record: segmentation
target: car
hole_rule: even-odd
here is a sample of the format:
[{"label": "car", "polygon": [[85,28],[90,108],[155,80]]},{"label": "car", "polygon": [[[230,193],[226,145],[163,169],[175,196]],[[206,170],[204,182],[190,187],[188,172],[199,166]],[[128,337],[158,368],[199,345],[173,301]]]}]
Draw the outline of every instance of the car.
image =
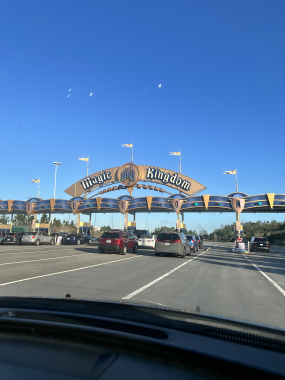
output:
[{"label": "car", "polygon": [[150,232],[151,231],[145,230],[134,230],[134,232],[133,232],[138,238],[138,239],[143,235],[145,235],[152,236]]},{"label": "car", "polygon": [[5,236],[0,235],[0,244],[4,245],[2,244],[4,244],[4,240]]},{"label": "car", "polygon": [[191,255],[191,250],[189,242],[185,234],[181,232],[166,231],[164,232],[160,232],[157,236],[155,247],[155,256],[158,256],[163,253],[182,257],[183,259],[187,255]]},{"label": "car", "polygon": [[194,235],[186,235],[187,240],[188,240],[190,245],[190,249],[191,249],[193,253],[197,252],[199,248],[198,241],[195,237]]},{"label": "car", "polygon": [[136,253],[138,249],[138,242],[136,236],[135,236],[127,231],[123,231],[117,230],[115,231],[111,230],[103,233],[103,234],[99,239],[99,244],[98,248],[100,253],[104,253],[106,251],[111,251],[118,252],[123,255],[126,255],[127,251],[131,251],[134,253]]},{"label": "car", "polygon": [[20,244],[22,243],[22,239],[24,232],[13,232],[6,234],[4,238],[3,243],[1,241],[1,244]]},{"label": "car", "polygon": [[196,239],[198,243],[198,249],[202,249],[203,247],[203,241],[202,237],[198,235],[194,235],[194,236]]},{"label": "car", "polygon": [[154,235],[141,235],[139,239],[138,240],[138,248],[150,248],[154,249],[155,247],[155,239]]},{"label": "car", "polygon": [[[69,234],[64,232],[60,232],[58,233],[52,233],[49,235],[54,237],[55,243],[60,244],[62,244],[62,239]],[[62,238],[58,240],[58,237],[60,237]]]},{"label": "car", "polygon": [[51,236],[47,233],[40,231],[34,231],[30,232],[25,232],[22,238],[22,244],[26,245],[33,244],[35,245],[46,244],[54,245],[55,244],[55,240],[53,236]]},{"label": "car", "polygon": [[75,233],[73,234],[69,234],[63,237],[62,242],[62,244],[74,244],[78,245],[86,243],[91,244],[91,237],[88,235],[84,235],[80,233]]},{"label": "car", "polygon": [[267,238],[265,237],[252,237],[251,241],[250,242],[250,252],[254,252],[257,250],[261,250],[270,253],[270,244]]}]

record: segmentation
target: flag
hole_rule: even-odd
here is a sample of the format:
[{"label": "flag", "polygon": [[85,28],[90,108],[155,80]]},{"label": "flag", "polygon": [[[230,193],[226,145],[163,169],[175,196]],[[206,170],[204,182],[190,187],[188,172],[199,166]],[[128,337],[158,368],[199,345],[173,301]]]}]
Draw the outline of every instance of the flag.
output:
[{"label": "flag", "polygon": [[77,158],[80,160],[85,161],[89,161],[89,158]]},{"label": "flag", "polygon": [[182,152],[171,152],[168,154],[173,155],[179,155],[180,157],[181,153]]},{"label": "flag", "polygon": [[36,180],[30,180],[31,183],[38,183],[41,181],[38,179],[34,179]]},{"label": "flag", "polygon": [[133,147],[133,144],[122,144],[122,147]]},{"label": "flag", "polygon": [[226,171],[222,174],[236,174],[236,170],[232,171]]}]

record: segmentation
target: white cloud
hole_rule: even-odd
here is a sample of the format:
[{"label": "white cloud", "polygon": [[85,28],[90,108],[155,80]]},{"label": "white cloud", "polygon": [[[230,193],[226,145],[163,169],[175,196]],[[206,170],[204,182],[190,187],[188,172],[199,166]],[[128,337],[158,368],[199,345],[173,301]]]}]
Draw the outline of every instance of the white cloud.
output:
[{"label": "white cloud", "polygon": [[67,97],[70,97],[70,94],[68,94]]},{"label": "white cloud", "polygon": [[160,85],[159,83],[158,88],[161,88],[161,84]]},{"label": "white cloud", "polygon": [[72,91],[71,87],[68,91],[70,91],[68,92]]},{"label": "white cloud", "polygon": [[91,92],[90,95],[91,96],[94,94]]}]

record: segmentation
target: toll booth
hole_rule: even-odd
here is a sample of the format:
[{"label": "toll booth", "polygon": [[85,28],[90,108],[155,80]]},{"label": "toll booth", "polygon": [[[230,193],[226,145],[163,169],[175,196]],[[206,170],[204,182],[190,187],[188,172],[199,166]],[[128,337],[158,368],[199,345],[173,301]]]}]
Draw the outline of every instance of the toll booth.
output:
[{"label": "toll booth", "polygon": [[91,223],[85,222],[80,222],[79,229],[79,233],[90,236],[91,234]]},{"label": "toll booth", "polygon": [[133,233],[134,233],[134,232],[136,228],[136,222],[132,222],[128,221],[128,225],[127,230]]},{"label": "toll booth", "polygon": [[49,233],[49,223],[36,223],[35,230],[35,231],[40,232]]},{"label": "toll booth", "polygon": [[8,225],[4,224],[0,224],[0,232],[1,236],[3,234],[9,233],[11,230],[11,224],[6,224]]}]

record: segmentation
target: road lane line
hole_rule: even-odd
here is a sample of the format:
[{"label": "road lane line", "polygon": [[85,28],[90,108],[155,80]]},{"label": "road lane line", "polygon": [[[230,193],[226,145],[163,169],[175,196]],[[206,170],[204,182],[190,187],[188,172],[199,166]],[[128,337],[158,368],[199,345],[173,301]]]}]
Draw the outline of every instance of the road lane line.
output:
[{"label": "road lane line", "polygon": [[65,251],[65,250],[69,251],[71,249],[63,249],[59,250],[54,249],[50,250],[46,250],[34,251],[29,251],[13,252],[4,254],[0,254],[0,257],[6,255],[16,255],[26,253],[37,253],[41,252],[39,253],[45,252],[43,253],[48,252],[58,252]]},{"label": "road lane line", "polygon": [[79,268],[63,271],[37,276],[22,279],[9,282],[0,284],[0,286],[4,286],[17,283],[31,280],[45,277],[72,272],[82,270],[91,268],[104,265],[110,264],[126,260],[140,258],[145,256],[134,256],[136,257],[132,257],[116,260],[104,263],[96,264],[89,266]]},{"label": "road lane line", "polygon": [[73,257],[87,255],[94,255],[94,253],[84,253],[86,254],[81,254],[65,256],[56,257],[52,258],[36,259],[22,261],[18,262],[4,263],[0,263],[0,266],[16,264],[26,263],[38,261],[54,260],[57,259]]},{"label": "road lane line", "polygon": [[267,275],[256,265],[246,256],[243,254],[245,258],[249,261],[270,283],[278,289],[283,296],[285,296],[285,292],[283,288],[282,288],[274,281]]},{"label": "road lane line", "polygon": [[203,254],[207,251],[206,250],[204,251],[192,259],[187,261],[170,271],[149,283],[135,291],[124,297],[121,299],[129,299],[141,292],[148,288],[154,284],[168,276],[179,269]]}]

